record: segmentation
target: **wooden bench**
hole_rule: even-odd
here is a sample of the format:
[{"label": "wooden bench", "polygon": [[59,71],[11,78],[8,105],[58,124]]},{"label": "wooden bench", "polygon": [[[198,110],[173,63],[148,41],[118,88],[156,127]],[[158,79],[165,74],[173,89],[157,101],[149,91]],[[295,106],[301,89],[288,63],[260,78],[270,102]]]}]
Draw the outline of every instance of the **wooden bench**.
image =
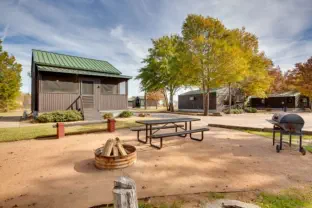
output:
[{"label": "wooden bench", "polygon": [[59,122],[51,126],[54,128],[57,128],[57,137],[58,139],[64,137],[65,135],[65,127],[81,126],[88,125],[96,124],[109,123],[108,120],[102,120],[98,121],[84,121],[80,122],[68,123]]},{"label": "wooden bench", "polygon": [[[209,128],[198,128],[200,129],[186,130],[188,131],[175,132],[171,133],[155,134],[151,136],[150,143],[151,146],[157,148],[157,149],[161,149],[162,148],[163,138],[169,137],[176,136],[186,135],[189,134],[191,139],[194,140],[198,141],[202,141],[204,138],[204,133],[205,131],[209,131]],[[192,137],[192,133],[199,133],[197,132],[201,132],[201,139],[196,138]],[[160,144],[159,146],[152,144],[152,139],[160,139]]]},{"label": "wooden bench", "polygon": [[[134,127],[129,129],[132,131],[137,131],[137,140],[142,143],[147,143],[148,141],[147,135],[146,134],[146,139],[145,141],[141,140],[140,139],[139,137],[140,131],[146,131],[146,127],[144,126],[142,127]],[[156,126],[152,127],[152,130],[156,130],[165,129],[175,128],[177,133],[177,128],[182,128],[185,126],[183,125],[170,125],[166,126]],[[150,130],[150,128],[147,129]]]}]

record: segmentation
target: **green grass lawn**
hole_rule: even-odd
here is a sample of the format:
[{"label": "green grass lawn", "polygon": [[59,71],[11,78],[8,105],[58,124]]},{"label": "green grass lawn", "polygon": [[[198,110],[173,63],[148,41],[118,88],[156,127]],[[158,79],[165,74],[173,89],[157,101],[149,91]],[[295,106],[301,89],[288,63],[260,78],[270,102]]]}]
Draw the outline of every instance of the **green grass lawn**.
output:
[{"label": "green grass lawn", "polygon": [[[244,130],[244,132],[261,136],[272,139],[272,132],[257,131],[251,130]],[[308,152],[312,153],[312,146],[311,142],[309,145],[304,145],[304,142],[303,145],[306,151],[310,151]],[[312,136],[310,135],[304,135],[303,139],[304,141],[308,140],[308,141],[312,140]],[[292,136],[293,140],[294,141],[299,140],[299,136]],[[276,138],[278,142],[280,135],[279,133],[276,133]],[[285,135],[284,134],[283,138],[289,137]]]},{"label": "green grass lawn", "polygon": [[312,208],[312,187],[308,188],[310,189],[301,190],[297,189],[290,189],[279,194],[262,193],[259,195],[257,200],[257,204],[263,208]]},{"label": "green grass lawn", "polygon": [[[268,193],[266,192],[258,193],[254,192],[232,193],[215,193],[217,192],[202,193],[202,196],[206,196],[209,202],[212,202],[216,200],[223,199],[235,199],[242,200],[248,203],[256,204],[262,208],[312,208],[312,187],[307,187],[304,189],[288,189],[277,194]],[[139,201],[139,208],[177,208],[188,207],[187,201],[190,199],[184,201],[183,197],[178,200],[173,200],[175,201],[170,200],[165,203],[157,200],[153,200],[153,202],[149,202]],[[204,199],[206,198],[201,197],[201,204],[204,204],[208,201]]]},{"label": "green grass lawn", "polygon": [[[254,134],[265,137],[272,139],[272,132],[259,131],[251,130],[243,130],[248,133]],[[305,140],[312,140],[312,136],[310,135],[304,135],[303,138]],[[278,132],[274,135],[276,135],[276,139],[279,139],[280,135]],[[291,136],[295,139],[299,139],[299,137],[297,136]],[[282,136],[286,138],[288,136],[286,135]]]},{"label": "green grass lawn", "polygon": [[[52,137],[56,136],[56,128],[52,128],[52,122],[47,124],[34,124],[30,126],[20,127],[4,128],[0,128],[0,142],[7,142],[33,139],[47,137]],[[92,132],[101,131],[105,131],[107,127],[107,124],[92,124],[94,125],[79,126],[69,127],[65,127],[65,134],[75,134]],[[135,123],[135,121],[143,118],[133,118],[121,119],[117,119],[116,126],[117,129],[123,128],[127,128],[139,125]]]}]

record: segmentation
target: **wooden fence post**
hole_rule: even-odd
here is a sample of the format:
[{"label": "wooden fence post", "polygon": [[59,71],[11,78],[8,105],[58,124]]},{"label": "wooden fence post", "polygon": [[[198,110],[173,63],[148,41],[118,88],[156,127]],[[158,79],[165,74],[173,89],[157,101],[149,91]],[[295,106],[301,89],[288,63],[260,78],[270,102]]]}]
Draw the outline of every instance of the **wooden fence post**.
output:
[{"label": "wooden fence post", "polygon": [[119,176],[114,182],[114,187],[113,191],[114,199],[114,208],[138,208],[138,202],[136,192],[136,188],[135,181],[132,179],[128,177],[124,176]]}]

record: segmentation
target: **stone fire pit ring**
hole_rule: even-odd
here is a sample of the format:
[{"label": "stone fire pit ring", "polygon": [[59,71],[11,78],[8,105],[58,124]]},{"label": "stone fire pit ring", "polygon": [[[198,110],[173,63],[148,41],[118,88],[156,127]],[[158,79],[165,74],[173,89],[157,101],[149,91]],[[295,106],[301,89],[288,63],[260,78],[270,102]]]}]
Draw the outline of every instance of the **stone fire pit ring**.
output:
[{"label": "stone fire pit ring", "polygon": [[137,159],[137,154],[136,149],[135,147],[131,145],[123,144],[123,146],[127,153],[127,155],[123,156],[122,155],[116,156],[110,156],[96,155],[95,153],[95,166],[99,169],[116,169],[125,168],[135,163]]}]

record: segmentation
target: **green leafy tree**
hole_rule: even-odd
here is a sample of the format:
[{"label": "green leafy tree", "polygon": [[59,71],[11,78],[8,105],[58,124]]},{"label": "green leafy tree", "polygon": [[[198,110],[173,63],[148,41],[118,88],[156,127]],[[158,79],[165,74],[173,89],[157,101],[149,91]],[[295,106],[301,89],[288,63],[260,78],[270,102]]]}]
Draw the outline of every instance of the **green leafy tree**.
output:
[{"label": "green leafy tree", "polygon": [[238,45],[239,45],[241,54],[237,53],[236,60],[242,59],[237,63],[238,65],[243,64],[243,68],[234,70],[234,74],[229,72],[228,75],[229,75],[226,79],[235,83],[236,81],[236,86],[242,90],[245,95],[245,100],[248,96],[253,95],[259,97],[266,97],[266,94],[270,87],[272,82],[272,78],[270,77],[269,70],[273,65],[271,60],[265,56],[264,52],[259,52],[259,47],[258,38],[253,34],[245,31],[245,27],[241,29],[236,29],[232,30],[232,41]]},{"label": "green leafy tree", "polygon": [[248,76],[249,72],[249,66],[251,54],[250,55],[251,49],[245,45],[243,40],[242,34],[246,31],[237,29],[229,31],[229,35],[227,36],[228,46],[224,51],[223,69],[226,70],[220,74],[224,75],[223,76],[224,84],[228,86],[229,98],[229,113],[231,113],[232,97],[232,87],[238,87],[238,83],[244,80]]},{"label": "green leafy tree", "polygon": [[149,53],[146,59],[144,59],[145,66],[139,70],[139,75],[135,78],[141,81],[141,89],[147,92],[162,90],[164,94],[169,93],[169,101],[170,99],[169,107],[171,111],[174,111],[173,104],[173,97],[177,91],[179,89],[183,86],[185,78],[181,71],[183,64],[183,57],[184,45],[179,36],[176,35],[164,36],[158,39],[152,41],[153,43],[153,47],[149,49]]},{"label": "green leafy tree", "polygon": [[248,76],[241,82],[239,84],[240,89],[243,91],[245,95],[245,101],[247,101],[246,98],[247,98],[252,95],[257,97],[264,98],[267,96],[266,92],[268,91],[270,87],[272,82],[272,78],[269,75],[269,71],[268,69],[272,67],[272,61],[266,57],[264,53],[260,53],[253,56],[252,56],[250,64],[250,68]]},{"label": "green leafy tree", "polygon": [[7,111],[15,107],[16,105],[16,99],[18,96],[20,92],[21,82],[21,77],[22,65],[17,63],[14,56],[10,56],[7,52],[2,50],[2,42],[0,39],[0,109]]},{"label": "green leafy tree", "polygon": [[226,29],[222,22],[217,19],[210,17],[206,17],[199,15],[188,15],[183,25],[182,33],[185,42],[188,47],[191,58],[187,60],[191,61],[189,68],[184,67],[185,71],[190,79],[190,83],[199,86],[203,91],[203,95],[204,115],[208,115],[209,111],[209,94],[211,89],[220,87],[227,83],[228,84],[239,81],[243,79],[243,73],[247,68],[247,61],[244,60],[243,52],[241,50],[240,45],[232,31]]}]

